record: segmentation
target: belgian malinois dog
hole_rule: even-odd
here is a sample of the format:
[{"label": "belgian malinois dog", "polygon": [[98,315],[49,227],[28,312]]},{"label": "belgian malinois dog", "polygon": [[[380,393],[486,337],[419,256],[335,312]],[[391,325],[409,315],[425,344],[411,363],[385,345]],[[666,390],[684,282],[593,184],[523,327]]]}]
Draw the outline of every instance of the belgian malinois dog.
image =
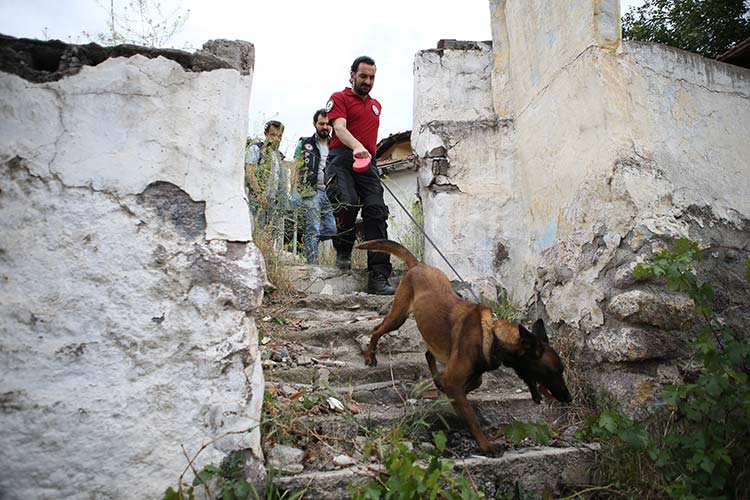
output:
[{"label": "belgian malinois dog", "polygon": [[[419,331],[427,347],[425,356],[436,386],[451,398],[455,409],[465,420],[471,433],[483,452],[491,451],[490,442],[481,429],[478,418],[467,400],[467,394],[481,385],[483,373],[505,365],[514,369],[517,375],[527,384],[534,402],[541,403],[540,393],[566,403],[573,400],[563,377],[564,367],[557,353],[550,345],[542,320],[536,320],[530,332],[521,325],[494,319],[490,308],[463,300],[454,292],[448,279],[441,270],[420,262],[403,246],[393,241],[382,239],[359,243],[356,248],[390,253],[407,263],[408,271],[399,284],[391,308],[382,322],[374,328],[368,348],[364,354],[365,365],[377,366],[375,353],[378,341],[383,334],[398,329],[412,310]],[[446,367],[441,376],[437,371],[436,359]]]}]

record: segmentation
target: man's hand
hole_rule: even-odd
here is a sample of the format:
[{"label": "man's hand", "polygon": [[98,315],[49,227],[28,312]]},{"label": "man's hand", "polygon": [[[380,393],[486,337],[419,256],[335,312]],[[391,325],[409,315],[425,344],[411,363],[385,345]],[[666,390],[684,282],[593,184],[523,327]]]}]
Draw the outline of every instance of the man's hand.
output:
[{"label": "man's hand", "polygon": [[357,158],[368,158],[370,155],[368,150],[360,143],[359,145],[354,148],[353,149],[353,156]]}]

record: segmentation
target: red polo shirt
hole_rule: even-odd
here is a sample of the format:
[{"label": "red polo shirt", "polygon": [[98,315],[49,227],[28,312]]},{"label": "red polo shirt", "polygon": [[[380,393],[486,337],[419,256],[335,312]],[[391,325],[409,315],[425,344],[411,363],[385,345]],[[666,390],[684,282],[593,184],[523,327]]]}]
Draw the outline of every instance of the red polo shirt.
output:
[{"label": "red polo shirt", "polygon": [[[337,92],[332,95],[326,107],[328,111],[328,118],[331,123],[337,118],[344,118],[347,122],[347,130],[375,157],[381,108],[380,102],[368,95],[363,99],[350,88],[346,87],[343,91]],[[345,146],[334,133],[330,143],[330,149]]]}]

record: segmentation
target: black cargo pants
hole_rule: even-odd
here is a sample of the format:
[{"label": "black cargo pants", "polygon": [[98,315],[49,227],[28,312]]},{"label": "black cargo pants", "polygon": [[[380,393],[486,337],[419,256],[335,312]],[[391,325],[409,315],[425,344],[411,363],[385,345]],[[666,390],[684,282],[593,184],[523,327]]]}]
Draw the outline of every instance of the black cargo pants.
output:
[{"label": "black cargo pants", "polygon": [[[338,254],[350,256],[356,238],[355,225],[358,212],[361,207],[366,240],[387,238],[387,220],[389,212],[383,198],[383,189],[373,160],[368,171],[360,173],[354,171],[352,150],[346,147],[338,147],[331,150],[328,156],[325,177],[327,195],[332,205],[337,222],[337,234],[333,240]],[[368,271],[382,274],[388,279],[392,269],[389,253],[368,251]]]}]

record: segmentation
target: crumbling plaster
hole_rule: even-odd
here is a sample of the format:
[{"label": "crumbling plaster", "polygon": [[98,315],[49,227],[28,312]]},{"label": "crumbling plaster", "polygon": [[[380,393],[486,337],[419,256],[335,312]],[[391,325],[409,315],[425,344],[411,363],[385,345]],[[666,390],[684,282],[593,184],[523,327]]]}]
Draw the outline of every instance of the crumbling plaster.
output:
[{"label": "crumbling plaster", "polygon": [[[647,362],[671,358],[645,341],[650,338],[673,338],[671,353],[683,353],[688,336],[673,335],[692,326],[683,316],[692,308],[683,296],[659,294],[659,284],[636,282],[632,268],[678,237],[688,236],[712,251],[703,264],[707,279],[717,278],[722,300],[717,304],[723,319],[741,326],[744,317],[731,312],[747,306],[746,285],[739,280],[723,280],[717,270],[720,262],[728,276],[741,275],[750,231],[750,144],[746,136],[750,126],[750,72],[669,47],[621,40],[619,1],[574,2],[559,0],[490,0],[493,41],[489,55],[480,44],[468,51],[470,44],[420,52],[415,59],[414,145],[420,167],[418,175],[427,226],[439,246],[449,249],[452,264],[473,282],[493,281],[508,292],[514,302],[555,325],[554,330],[571,332],[585,358],[618,365],[618,373],[631,373],[609,388],[627,395],[626,387],[654,386],[659,365]],[[628,303],[630,294],[639,296],[638,307],[657,314],[628,316],[618,313],[618,304]],[[433,105],[428,89],[454,87],[448,99]],[[435,170],[430,152],[445,148],[445,164]],[[448,266],[428,250],[425,260],[451,274]],[[482,69],[470,79],[465,76],[462,63]],[[488,249],[501,246],[507,258],[499,260]],[[489,61],[487,65],[475,65],[476,58]]]},{"label": "crumbling plaster", "polygon": [[193,201],[206,201],[207,239],[250,240],[250,220],[243,189],[242,172],[235,167],[243,162],[243,148],[252,75],[241,75],[238,71],[226,69],[197,73],[187,72],[176,62],[160,57],[152,59],[137,55],[132,57],[109,59],[94,67],[83,67],[78,74],[54,82],[34,84],[14,75],[4,75],[0,83],[0,95],[14,99],[3,99],[4,120],[0,126],[0,162],[18,156],[27,160],[32,173],[45,178],[56,177],[69,187],[89,186],[93,189],[126,195],[141,193],[149,183],[159,180],[171,182],[189,193]]},{"label": "crumbling plaster", "polygon": [[258,335],[252,314],[261,302],[266,275],[262,255],[250,239],[250,221],[244,197],[242,167],[252,69],[252,44],[215,40],[206,46],[249,67],[250,71],[227,68],[192,72],[166,57],[117,57],[67,73],[53,82],[35,83],[0,71],[0,334],[0,442],[0,495],[4,498],[157,498],[176,485],[190,458],[206,445],[193,464],[198,470],[208,463],[219,463],[233,450],[252,450],[252,470],[263,471],[259,425],[264,383],[258,348]]},{"label": "crumbling plaster", "polygon": [[[525,302],[531,295],[541,254],[563,238],[591,241],[594,222],[604,222],[609,232],[624,237],[636,220],[660,219],[679,235],[687,232],[678,218],[684,207],[710,205],[718,218],[737,224],[748,217],[750,175],[747,171],[750,144],[739,137],[750,128],[749,72],[678,50],[652,44],[620,43],[619,1],[584,3],[496,0],[489,3],[492,14],[493,50],[431,50],[418,53],[415,60],[415,101],[413,142],[417,154],[425,158],[434,147],[446,146],[450,175],[439,180],[428,171],[419,172],[422,187],[441,183],[453,186],[457,197],[472,195],[470,178],[496,197],[489,205],[473,202],[486,213],[514,202],[514,227],[527,233],[526,245],[506,265],[516,268],[499,271],[497,276],[516,277],[508,285],[517,301]],[[458,135],[482,138],[462,150]],[[486,133],[486,123],[504,122],[494,133]],[[510,145],[500,146],[497,137],[509,138]],[[437,89],[453,89],[448,99]],[[471,80],[464,68],[475,68]],[[482,245],[478,235],[471,244]]]}]

